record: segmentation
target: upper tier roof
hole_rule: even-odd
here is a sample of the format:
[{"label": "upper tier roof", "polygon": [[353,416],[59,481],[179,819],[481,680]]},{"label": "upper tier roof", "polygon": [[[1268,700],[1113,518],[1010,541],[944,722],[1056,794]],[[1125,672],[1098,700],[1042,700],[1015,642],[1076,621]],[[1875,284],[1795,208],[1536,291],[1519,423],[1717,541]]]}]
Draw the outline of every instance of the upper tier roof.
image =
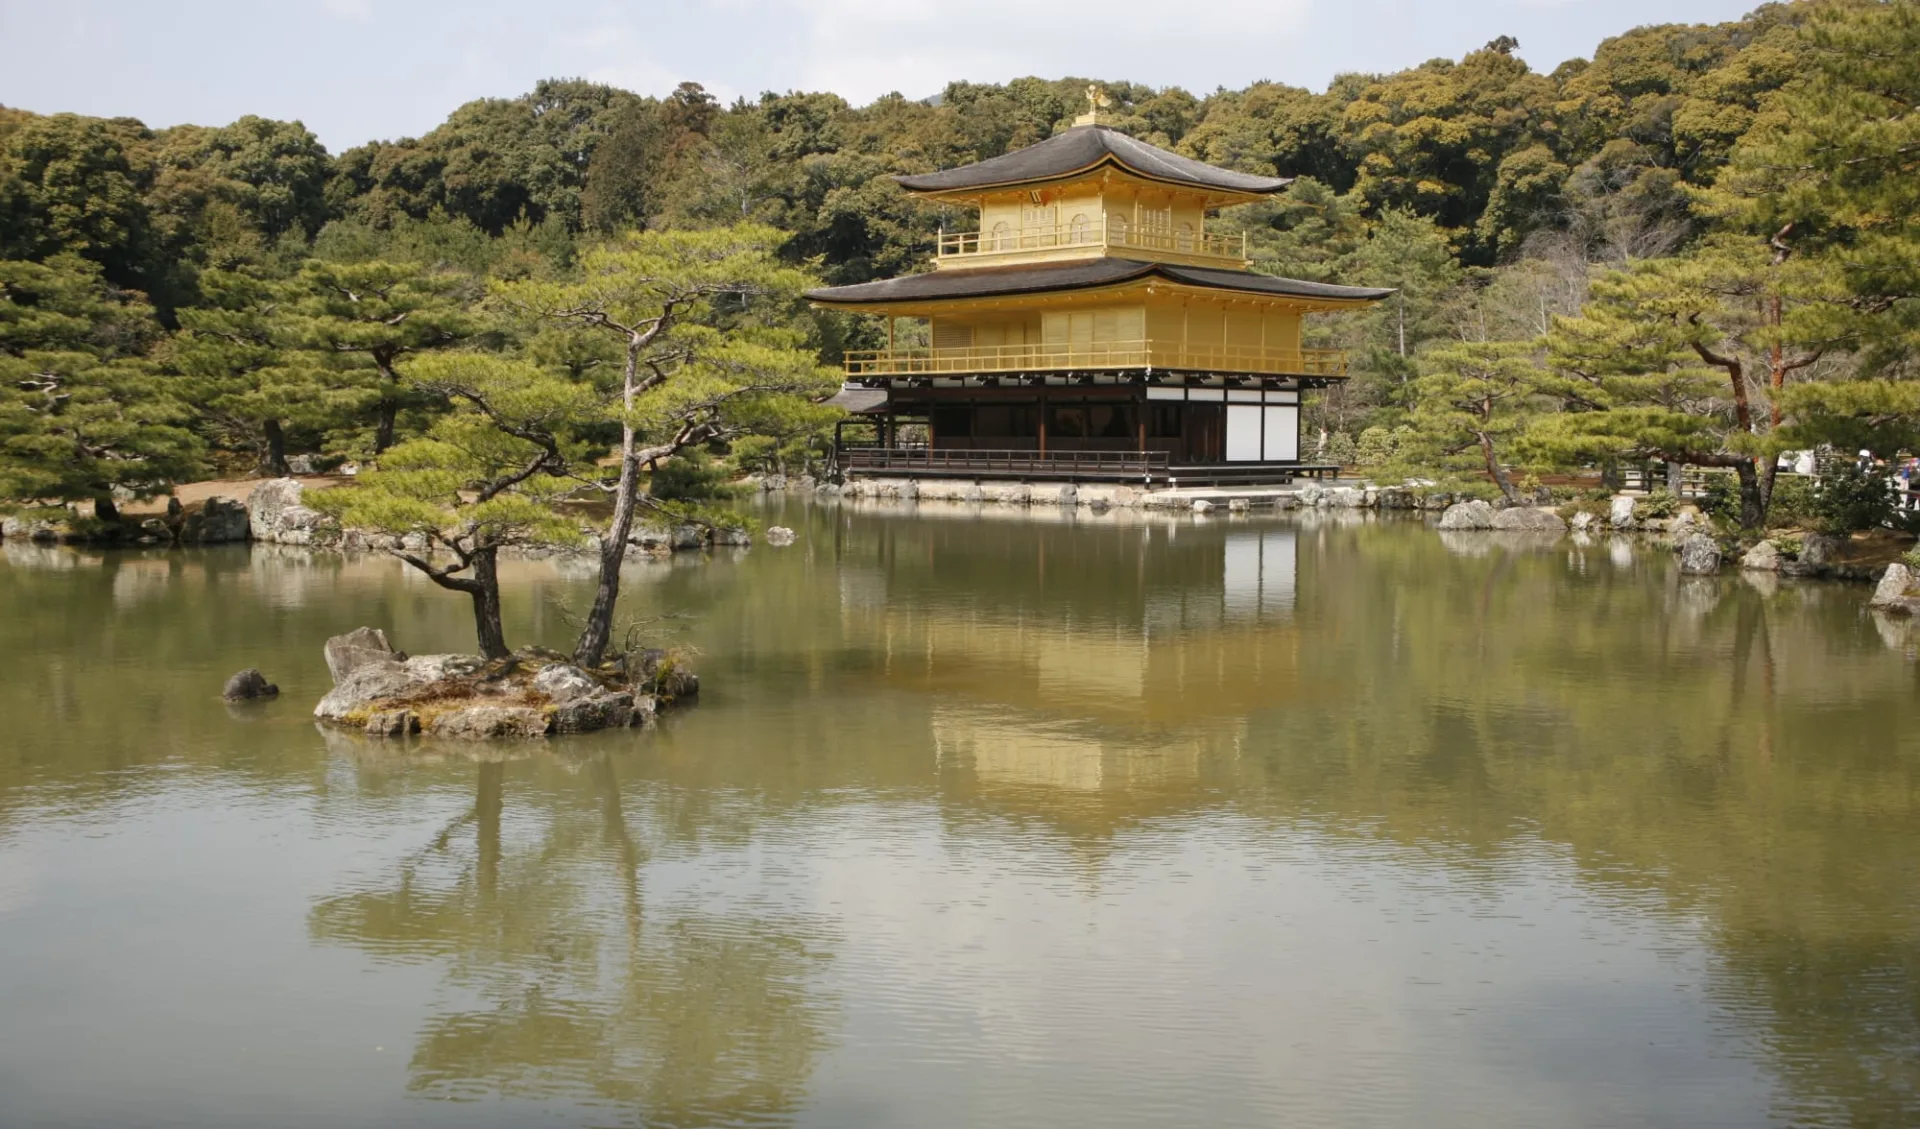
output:
[{"label": "upper tier roof", "polygon": [[1210,190],[1252,194],[1271,194],[1291,183],[1289,178],[1263,177],[1217,168],[1142,142],[1105,125],[1095,124],[1074,127],[1037,144],[969,165],[927,174],[894,176],[896,181],[911,191],[927,193],[955,192],[1049,181],[1088,171],[1107,161],[1146,179]]},{"label": "upper tier roof", "polygon": [[933,272],[811,291],[805,296],[816,302],[843,305],[863,305],[996,296],[1081,289],[1126,283],[1156,275],[1173,282],[1206,288],[1335,302],[1380,300],[1395,292],[1391,289],[1357,287],[1273,277],[1248,272],[1103,257],[1085,261]]}]

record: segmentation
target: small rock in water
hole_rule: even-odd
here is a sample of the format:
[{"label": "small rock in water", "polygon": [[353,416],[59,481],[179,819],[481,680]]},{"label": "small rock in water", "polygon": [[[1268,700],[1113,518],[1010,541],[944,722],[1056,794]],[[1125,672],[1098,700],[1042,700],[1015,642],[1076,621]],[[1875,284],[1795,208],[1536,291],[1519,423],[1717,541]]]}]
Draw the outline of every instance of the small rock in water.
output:
[{"label": "small rock in water", "polygon": [[1611,499],[1609,511],[1609,523],[1613,528],[1624,530],[1634,528],[1636,501],[1632,496],[1618,495]]},{"label": "small rock in water", "polygon": [[790,546],[795,543],[796,535],[792,529],[780,526],[769,527],[766,533],[766,542],[769,546],[778,547]]},{"label": "small rock in water", "polygon": [[1576,532],[1587,532],[1594,523],[1595,517],[1592,513],[1582,511],[1575,514],[1570,523],[1571,529]]},{"label": "small rock in water", "polygon": [[1214,507],[1212,502],[1202,499],[1195,499],[1191,504],[1191,511],[1197,514],[1204,514],[1210,512]]},{"label": "small rock in water", "polygon": [[222,694],[225,699],[231,701],[247,700],[277,696],[279,691],[277,685],[270,683],[261,672],[254,668],[249,668],[233,674],[226,682]]},{"label": "small rock in water", "polygon": [[1228,506],[1230,512],[1239,513],[1244,513],[1250,511],[1250,501],[1245,498],[1234,498],[1229,501]]}]

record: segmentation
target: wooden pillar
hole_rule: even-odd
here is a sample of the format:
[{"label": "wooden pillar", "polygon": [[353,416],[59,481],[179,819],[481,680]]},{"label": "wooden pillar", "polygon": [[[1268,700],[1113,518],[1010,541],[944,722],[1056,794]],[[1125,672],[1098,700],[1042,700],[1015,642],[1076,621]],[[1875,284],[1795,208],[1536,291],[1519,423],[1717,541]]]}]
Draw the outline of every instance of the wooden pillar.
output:
[{"label": "wooden pillar", "polygon": [[1147,451],[1147,433],[1148,413],[1151,407],[1151,402],[1147,397],[1147,391],[1143,389],[1139,400],[1136,405],[1139,409],[1137,416],[1137,432],[1138,438],[1136,450],[1143,452]]},{"label": "wooden pillar", "polygon": [[1037,438],[1038,453],[1041,458],[1045,458],[1047,447],[1048,402],[1045,387],[1041,384],[1038,396],[1037,405]]}]

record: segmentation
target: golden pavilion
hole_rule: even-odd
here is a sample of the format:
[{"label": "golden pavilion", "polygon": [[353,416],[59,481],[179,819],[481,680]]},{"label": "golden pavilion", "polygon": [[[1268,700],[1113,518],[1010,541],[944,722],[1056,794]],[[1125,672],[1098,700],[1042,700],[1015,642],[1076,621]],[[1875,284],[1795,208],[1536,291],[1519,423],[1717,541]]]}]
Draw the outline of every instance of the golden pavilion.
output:
[{"label": "golden pavilion", "polygon": [[856,414],[842,428],[836,457],[848,475],[1094,480],[1187,484],[1280,482],[1332,470],[1300,460],[1300,395],[1348,375],[1343,351],[1302,347],[1304,316],[1367,306],[1392,291],[1280,278],[1252,272],[1244,237],[1209,232],[1206,221],[1222,207],[1251,202],[1283,189],[1290,181],[1220,169],[1146,144],[1100,122],[1098,91],[1088,92],[1094,108],[1063,133],[1029,147],[963,167],[894,179],[921,198],[978,210],[978,230],[940,234],[931,272],[810,292],[816,305],[885,317],[887,348],[847,354],[843,404]]}]

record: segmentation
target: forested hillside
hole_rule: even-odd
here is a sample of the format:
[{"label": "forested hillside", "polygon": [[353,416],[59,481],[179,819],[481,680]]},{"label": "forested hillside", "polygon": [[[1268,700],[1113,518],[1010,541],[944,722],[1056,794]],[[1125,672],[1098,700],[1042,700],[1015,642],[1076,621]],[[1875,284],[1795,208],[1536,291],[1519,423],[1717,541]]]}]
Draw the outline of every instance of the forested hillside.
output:
[{"label": "forested hillside", "polygon": [[[1795,425],[1906,444],[1910,388],[1877,379],[1870,393],[1834,391],[1841,382],[1910,376],[1916,253],[1913,196],[1920,43],[1912,1],[1767,4],[1731,24],[1633,29],[1547,75],[1530,71],[1509,39],[1393,74],[1341,76],[1324,92],[1271,83],[1201,95],[1096,76],[952,84],[927,104],[894,96],[857,108],[830,93],[784,93],[722,106],[692,83],[659,100],[580,80],[551,80],[520,98],[469,102],[429,134],[330,154],[300,124],[257,119],[153,131],[136,120],[0,112],[0,344],[13,403],[0,418],[10,492],[86,493],[19,468],[50,451],[29,352],[85,355],[85,395],[147,414],[137,429],[166,441],[125,455],[164,479],[234,454],[276,464],[287,446],[365,455],[427,425],[433,405],[405,390],[394,356],[449,346],[523,352],[531,339],[487,318],[486,287],[568,275],[586,248],[622,233],[757,224],[778,230],[780,257],[834,284],[923,269],[936,229],[968,221],[908,198],[887,176],[974,162],[1050,136],[1081,110],[1089,79],[1105,85],[1121,130],[1220,166],[1298,178],[1275,200],[1228,211],[1217,223],[1248,232],[1261,271],[1400,288],[1395,300],[1322,332],[1358,351],[1357,379],[1317,405],[1321,442],[1342,459],[1468,473],[1653,455],[1704,465],[1746,464]],[[329,273],[385,270],[421,336],[382,362],[349,312],[324,308]],[[795,312],[790,322],[826,360],[872,329]]]}]

